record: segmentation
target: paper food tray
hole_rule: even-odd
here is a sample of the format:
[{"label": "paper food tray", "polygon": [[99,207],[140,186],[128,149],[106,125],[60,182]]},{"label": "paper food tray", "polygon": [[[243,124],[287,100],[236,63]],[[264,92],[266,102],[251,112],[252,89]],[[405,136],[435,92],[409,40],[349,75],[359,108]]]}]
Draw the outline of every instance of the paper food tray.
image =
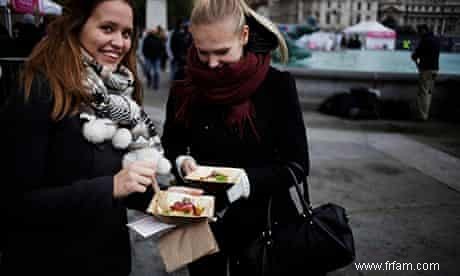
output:
[{"label": "paper food tray", "polygon": [[203,166],[198,166],[196,170],[186,176],[185,179],[189,181],[195,182],[212,183],[216,183],[233,184],[238,182],[242,174],[243,170],[238,168],[223,167]]},{"label": "paper food tray", "polygon": [[[160,220],[167,223],[175,223],[173,224],[191,222],[202,219],[212,218],[214,215],[214,197],[206,195],[195,196],[182,193],[163,191],[156,193],[149,206],[147,212],[152,214]],[[181,204],[188,202],[192,203],[194,207],[193,211],[186,212],[178,210],[172,207],[179,202]]]}]

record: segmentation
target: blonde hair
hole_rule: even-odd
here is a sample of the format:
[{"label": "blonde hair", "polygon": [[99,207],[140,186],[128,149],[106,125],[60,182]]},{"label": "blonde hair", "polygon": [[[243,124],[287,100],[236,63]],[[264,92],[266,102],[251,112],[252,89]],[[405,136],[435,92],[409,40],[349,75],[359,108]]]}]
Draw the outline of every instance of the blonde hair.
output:
[{"label": "blonde hair", "polygon": [[280,49],[281,61],[285,63],[288,61],[288,49],[284,38],[275,24],[268,19],[258,14],[252,9],[249,6],[244,0],[195,0],[195,3],[191,15],[190,21],[192,26],[194,25],[211,24],[230,17],[235,19],[236,27],[235,32],[241,31],[246,23],[246,16],[249,16],[253,18],[261,25],[276,37],[278,41],[278,45]]}]

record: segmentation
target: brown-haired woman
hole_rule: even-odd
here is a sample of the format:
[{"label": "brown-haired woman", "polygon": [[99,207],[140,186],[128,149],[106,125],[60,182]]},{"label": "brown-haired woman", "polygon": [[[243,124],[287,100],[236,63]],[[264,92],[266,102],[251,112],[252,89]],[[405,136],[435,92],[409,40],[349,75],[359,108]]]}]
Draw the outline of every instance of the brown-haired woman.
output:
[{"label": "brown-haired woman", "polygon": [[218,254],[205,257],[191,264],[189,269],[192,276],[215,275],[227,275],[227,264],[229,259],[231,275],[257,275],[252,267],[241,262],[240,253],[265,228],[268,199],[271,195],[277,196],[275,210],[277,220],[287,219],[287,214],[293,214],[295,208],[289,198],[289,190],[293,182],[286,167],[289,162],[296,162],[308,173],[308,160],[306,134],[294,79],[289,73],[280,71],[270,66],[270,51],[280,46],[282,57],[287,58],[286,44],[276,26],[250,9],[243,0],[197,0],[191,16],[190,27],[194,43],[189,52],[185,80],[174,83],[168,101],[163,137],[166,156],[171,160],[175,160],[178,178],[195,170],[196,164],[243,168],[245,172],[239,182],[224,191],[216,193],[216,208],[219,218],[212,228],[221,250]]},{"label": "brown-haired woman", "polygon": [[[133,124],[142,122],[144,126],[143,138],[150,141],[155,134],[152,123],[139,106],[141,99],[141,89],[137,86],[135,54],[134,6],[132,0],[68,1],[63,14],[49,26],[48,34],[35,48],[25,65],[24,76],[24,88],[10,99],[2,125],[6,127],[7,155],[9,161],[4,173],[11,181],[4,181],[1,187],[2,214],[6,214],[3,220],[4,243],[0,271],[2,275],[129,275],[131,269],[129,236],[127,228],[126,205],[144,211],[152,195],[151,184],[155,175],[155,163],[143,161],[136,161],[122,165],[122,157],[131,149],[111,141],[108,133],[122,126],[132,135],[130,131]],[[89,120],[98,120],[108,124],[96,128],[83,130]]]}]

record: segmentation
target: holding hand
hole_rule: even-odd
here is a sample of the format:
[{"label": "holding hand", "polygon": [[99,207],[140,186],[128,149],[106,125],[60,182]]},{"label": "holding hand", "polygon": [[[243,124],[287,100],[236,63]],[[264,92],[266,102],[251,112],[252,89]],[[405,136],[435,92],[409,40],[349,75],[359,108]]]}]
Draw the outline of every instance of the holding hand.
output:
[{"label": "holding hand", "polygon": [[182,163],[181,169],[184,175],[185,176],[186,176],[197,169],[197,165],[195,161],[191,159],[185,159]]},{"label": "holding hand", "polygon": [[186,176],[192,172],[197,169],[197,165],[195,160],[191,156],[187,155],[182,155],[176,158],[176,164],[177,170],[181,178],[183,178],[185,175]]},{"label": "holding hand", "polygon": [[114,198],[119,198],[124,197],[136,192],[142,193],[146,191],[148,185],[152,185],[155,178],[155,166],[152,162],[144,161],[134,161],[125,167],[117,173],[114,177],[114,183],[113,194]]},{"label": "holding hand", "polygon": [[249,179],[246,173],[247,172],[243,172],[238,182],[233,185],[227,190],[227,194],[228,200],[232,203],[237,200],[241,198],[245,198],[246,199],[249,197],[250,193],[250,186]]}]

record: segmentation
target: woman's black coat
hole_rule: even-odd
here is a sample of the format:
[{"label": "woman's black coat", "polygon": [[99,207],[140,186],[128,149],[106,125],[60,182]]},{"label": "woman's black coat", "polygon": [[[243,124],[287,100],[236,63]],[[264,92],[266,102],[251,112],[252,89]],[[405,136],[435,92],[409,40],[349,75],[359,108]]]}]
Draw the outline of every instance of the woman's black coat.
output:
[{"label": "woman's black coat", "polygon": [[122,201],[113,199],[113,177],[121,168],[121,160],[123,152],[114,150],[110,142],[96,145],[86,141],[82,134],[82,123],[77,115],[67,117],[57,122],[50,120],[50,114],[53,102],[49,86],[43,78],[38,77],[34,82],[29,100],[25,102],[21,93],[10,98],[8,107],[2,115],[3,143],[6,154],[7,165],[2,175],[7,180],[2,181],[0,194],[2,205],[2,246],[3,256],[0,265],[0,275],[23,275],[32,273],[42,275],[128,275],[131,269],[130,246],[125,205],[145,210],[152,193],[129,197]]},{"label": "woman's black coat", "polygon": [[[309,164],[306,133],[294,79],[289,73],[270,68],[266,78],[251,99],[255,107],[255,123],[260,141],[252,133],[250,128],[246,127],[243,138],[236,128],[226,128],[224,121],[227,106],[200,106],[195,108],[188,127],[174,119],[177,106],[176,99],[170,95],[167,105],[167,113],[162,140],[167,158],[173,161],[180,155],[190,154],[196,160],[199,165],[212,165],[244,168],[250,181],[250,196],[248,200],[243,199],[235,201],[227,210],[223,218],[214,227],[218,241],[224,250],[237,251],[251,240],[265,226],[267,201],[269,195],[276,195],[275,210],[278,219],[282,219],[293,212],[294,207],[289,200],[288,191],[293,183],[292,178],[285,167],[288,162],[295,162],[301,165],[308,174]],[[223,192],[217,194],[217,211],[221,210],[229,204]],[[299,181],[302,173],[298,172]]]}]

